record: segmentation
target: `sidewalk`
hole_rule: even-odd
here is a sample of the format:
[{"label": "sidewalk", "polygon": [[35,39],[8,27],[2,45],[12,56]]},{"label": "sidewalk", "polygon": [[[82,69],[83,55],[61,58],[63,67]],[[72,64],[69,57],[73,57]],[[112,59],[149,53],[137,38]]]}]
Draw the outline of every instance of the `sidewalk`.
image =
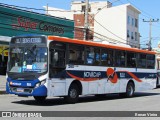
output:
[{"label": "sidewalk", "polygon": [[0,94],[5,94],[6,92],[6,76],[4,75],[5,76],[1,75],[0,76]]}]

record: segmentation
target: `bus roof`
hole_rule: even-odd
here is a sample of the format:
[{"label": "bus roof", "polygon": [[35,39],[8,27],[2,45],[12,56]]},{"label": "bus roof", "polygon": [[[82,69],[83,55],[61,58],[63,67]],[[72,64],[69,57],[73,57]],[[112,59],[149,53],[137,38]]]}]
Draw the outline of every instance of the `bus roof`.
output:
[{"label": "bus roof", "polygon": [[54,36],[48,36],[48,40],[52,40],[62,42],[73,43],[77,44],[88,45],[97,47],[112,48],[110,49],[124,50],[134,52],[144,53],[151,54],[156,54],[156,52],[152,51],[138,49],[136,48],[132,48],[121,46],[108,44],[104,44],[91,41],[87,41],[83,40],[73,39],[64,37]]}]

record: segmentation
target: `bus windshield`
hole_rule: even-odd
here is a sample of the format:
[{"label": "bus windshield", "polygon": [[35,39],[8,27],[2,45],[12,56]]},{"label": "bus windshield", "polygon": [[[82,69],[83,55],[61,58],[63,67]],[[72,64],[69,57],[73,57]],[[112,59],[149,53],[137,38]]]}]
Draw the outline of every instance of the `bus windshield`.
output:
[{"label": "bus windshield", "polygon": [[25,73],[29,72],[36,73],[43,73],[47,71],[47,56],[48,56],[46,43],[46,39],[43,37],[34,37],[36,38],[28,37],[17,37],[12,39],[11,40],[9,53],[8,68],[8,72],[13,73]]},{"label": "bus windshield", "polygon": [[35,45],[31,47],[11,47],[10,50],[10,55],[9,70],[8,72],[25,73],[23,72],[33,72],[42,73],[47,71],[47,48],[43,47],[36,47],[36,45]]}]

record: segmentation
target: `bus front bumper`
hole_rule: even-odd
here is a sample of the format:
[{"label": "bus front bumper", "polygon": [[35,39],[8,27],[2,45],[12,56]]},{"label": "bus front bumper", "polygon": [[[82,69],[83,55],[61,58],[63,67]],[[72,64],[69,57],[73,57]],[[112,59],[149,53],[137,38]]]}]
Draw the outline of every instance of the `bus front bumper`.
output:
[{"label": "bus front bumper", "polygon": [[47,89],[45,85],[42,85],[36,88],[31,88],[27,87],[23,88],[25,87],[14,87],[9,85],[7,81],[6,86],[6,92],[9,94],[14,94],[20,96],[47,96]]}]

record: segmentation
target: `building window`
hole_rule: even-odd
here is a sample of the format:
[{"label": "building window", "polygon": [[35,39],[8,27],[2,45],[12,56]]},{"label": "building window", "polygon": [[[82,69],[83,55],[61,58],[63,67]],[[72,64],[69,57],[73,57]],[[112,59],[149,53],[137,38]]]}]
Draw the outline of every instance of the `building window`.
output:
[{"label": "building window", "polygon": [[138,19],[135,18],[135,27],[138,27]]},{"label": "building window", "polygon": [[127,38],[131,37],[130,36],[129,30],[127,30]]},{"label": "building window", "polygon": [[133,32],[131,32],[131,39],[134,39]]},{"label": "building window", "polygon": [[132,17],[132,26],[134,26],[134,19]]},{"label": "building window", "polygon": [[127,23],[130,24],[130,16],[128,16]]},{"label": "building window", "polygon": [[84,12],[85,12],[86,6],[84,5],[82,5],[82,7],[81,11]]},{"label": "building window", "polygon": [[138,37],[138,35],[136,31],[135,33],[135,41],[139,40],[138,39],[137,35]]},{"label": "building window", "polygon": [[[82,5],[81,10],[83,12],[85,12],[86,8],[86,6],[84,5]],[[88,12],[91,12],[91,7],[89,5]]]}]

